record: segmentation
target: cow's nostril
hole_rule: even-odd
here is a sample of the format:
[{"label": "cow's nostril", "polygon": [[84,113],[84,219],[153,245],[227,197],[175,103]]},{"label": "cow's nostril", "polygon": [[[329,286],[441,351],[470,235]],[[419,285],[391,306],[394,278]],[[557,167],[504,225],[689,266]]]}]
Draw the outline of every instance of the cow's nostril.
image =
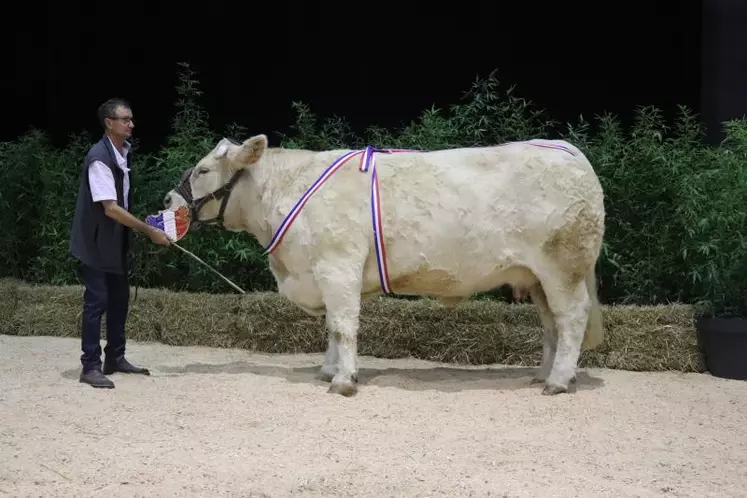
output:
[{"label": "cow's nostril", "polygon": [[166,208],[170,208],[172,202],[171,195],[169,194],[165,196],[164,200],[164,204]]}]

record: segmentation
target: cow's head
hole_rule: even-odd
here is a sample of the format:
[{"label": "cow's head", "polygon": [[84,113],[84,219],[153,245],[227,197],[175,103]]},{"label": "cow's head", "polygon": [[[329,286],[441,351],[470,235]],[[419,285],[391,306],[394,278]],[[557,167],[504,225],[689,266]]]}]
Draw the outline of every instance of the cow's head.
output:
[{"label": "cow's head", "polygon": [[196,165],[184,171],[178,186],[168,192],[164,199],[166,209],[174,210],[182,206],[189,207],[191,214],[191,229],[195,228],[201,224],[215,224],[222,225],[224,212],[233,188],[240,178],[247,172],[247,168],[259,161],[267,147],[268,139],[263,133],[247,139],[241,145],[224,138],[220,141],[213,150],[200,159]]}]

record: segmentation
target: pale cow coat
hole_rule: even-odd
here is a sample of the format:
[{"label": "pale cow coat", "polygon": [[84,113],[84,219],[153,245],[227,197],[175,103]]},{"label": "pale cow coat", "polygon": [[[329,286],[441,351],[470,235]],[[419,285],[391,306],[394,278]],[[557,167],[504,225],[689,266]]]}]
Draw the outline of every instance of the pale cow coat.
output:
[{"label": "pale cow coat", "polygon": [[[564,141],[539,140],[491,146],[423,152],[376,153],[375,158],[379,180],[383,230],[390,281],[393,293],[430,296],[451,307],[475,293],[510,284],[520,293],[528,292],[537,307],[545,329],[542,364],[534,381],[545,382],[544,394],[564,393],[575,378],[575,370],[582,346],[589,349],[601,343],[603,335],[594,268],[601,249],[605,217],[603,189],[590,163],[578,148]],[[361,298],[381,294],[371,222],[371,172],[359,172],[356,157],[334,174],[309,200],[268,260],[280,293],[312,315],[325,314],[330,340],[321,371],[322,378],[332,381],[330,391],[352,396],[357,390],[357,339]],[[348,150],[316,151],[268,148],[266,135],[257,135],[238,145],[224,139],[197,163],[189,178],[193,199],[207,196],[225,184],[237,169],[247,170],[231,192],[224,215],[224,228],[234,231],[248,231],[265,247],[291,208],[329,165]],[[216,217],[220,202],[211,200],[200,209],[200,219]],[[173,189],[167,197],[167,208],[174,209],[186,203]]]}]

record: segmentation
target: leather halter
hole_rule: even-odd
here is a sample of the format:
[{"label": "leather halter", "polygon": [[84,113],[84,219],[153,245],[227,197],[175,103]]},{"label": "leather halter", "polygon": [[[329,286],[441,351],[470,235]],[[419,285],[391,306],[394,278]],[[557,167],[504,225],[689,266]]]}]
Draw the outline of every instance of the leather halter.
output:
[{"label": "leather halter", "polygon": [[[202,224],[223,227],[223,217],[231,192],[233,188],[246,170],[242,168],[236,171],[226,184],[211,193],[197,199],[193,199],[189,179],[195,167],[191,167],[182,174],[179,184],[174,191],[183,197],[189,208],[191,213],[190,222],[190,230],[197,230]],[[217,217],[205,220],[199,220],[199,213],[203,206],[211,200],[222,200]]]}]

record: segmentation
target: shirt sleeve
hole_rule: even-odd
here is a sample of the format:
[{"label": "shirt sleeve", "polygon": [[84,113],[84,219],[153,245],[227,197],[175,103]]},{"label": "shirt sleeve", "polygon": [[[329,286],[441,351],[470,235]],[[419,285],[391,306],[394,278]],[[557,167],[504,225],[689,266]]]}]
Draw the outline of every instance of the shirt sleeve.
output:
[{"label": "shirt sleeve", "polygon": [[116,189],[113,175],[109,167],[100,161],[93,161],[88,169],[88,175],[91,194],[94,202],[106,200],[117,201]]}]

